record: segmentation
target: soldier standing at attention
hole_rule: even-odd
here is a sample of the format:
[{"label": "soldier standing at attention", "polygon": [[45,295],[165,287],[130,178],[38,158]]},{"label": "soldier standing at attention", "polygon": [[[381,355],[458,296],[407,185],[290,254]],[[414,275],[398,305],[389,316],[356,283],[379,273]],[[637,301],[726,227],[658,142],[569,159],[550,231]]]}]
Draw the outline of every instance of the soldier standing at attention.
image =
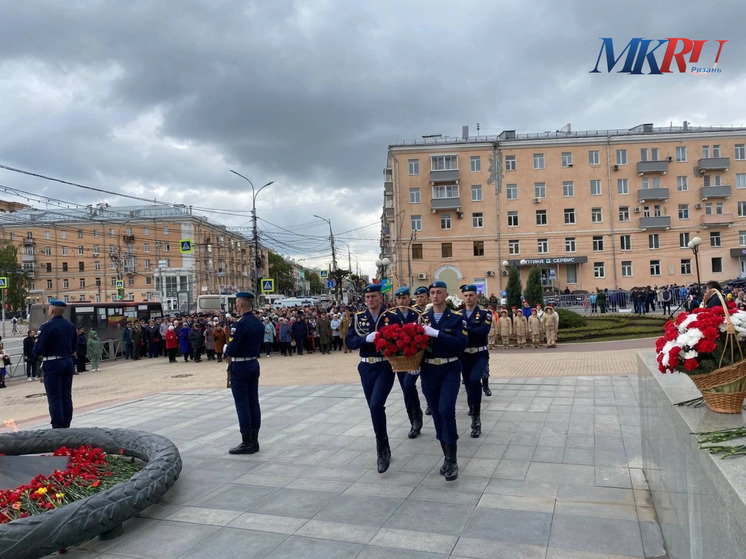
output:
[{"label": "soldier standing at attention", "polygon": [[[382,306],[381,284],[370,284],[363,289],[366,309],[355,314],[346,337],[346,346],[352,350],[360,349],[360,362],[358,366],[361,382],[369,409],[377,444],[377,473],[384,473],[390,465],[391,454],[387,432],[385,405],[388,396],[393,386],[394,376],[391,365],[376,348],[374,343],[378,328],[394,323],[399,323],[395,314],[385,312]],[[379,323],[379,317],[384,314]]]},{"label": "soldier standing at attention", "polygon": [[238,418],[242,442],[229,450],[229,454],[253,454],[259,451],[258,434],[261,424],[261,412],[258,393],[258,384],[260,373],[259,363],[257,359],[261,351],[264,335],[264,325],[252,312],[253,293],[248,292],[237,292],[235,307],[240,318],[231,325],[229,340],[224,350],[226,357],[230,357],[229,369],[230,373],[231,389]]},{"label": "soldier standing at attention", "polygon": [[461,286],[462,297],[466,308],[462,311],[468,334],[467,346],[462,355],[462,372],[463,380],[467,393],[467,399],[472,416],[471,431],[471,438],[478,438],[481,434],[481,419],[482,381],[485,372],[489,366],[488,337],[492,324],[492,313],[487,309],[480,308],[477,304],[477,287],[473,283]]},{"label": "soldier standing at attention", "polygon": [[[428,288],[424,286],[421,286],[416,289],[414,293],[415,297],[415,303],[414,308],[422,314],[425,313],[428,302],[429,296],[429,292]],[[425,415],[432,415],[432,411],[431,406],[429,402],[426,397],[427,406],[426,404]]]},{"label": "soldier standing at attention", "polygon": [[[420,433],[423,425],[423,414],[416,385],[416,382],[420,371],[412,372],[396,372],[403,393],[405,406],[410,422],[411,428],[408,434],[408,438],[413,439],[417,437]],[[401,287],[395,293],[397,308],[387,311],[390,313],[395,313],[400,323],[418,323],[421,314],[410,308],[411,302],[410,291],[410,287]]]},{"label": "soldier standing at attention", "polygon": [[73,359],[76,353],[77,341],[77,334],[75,326],[62,316],[67,305],[63,301],[52,299],[49,303],[49,311],[50,319],[39,328],[39,336],[33,348],[34,358],[43,358],[43,377],[48,403],[52,428],[69,428],[73,417],[72,384],[75,367]]},{"label": "soldier standing at attention", "polygon": [[445,303],[448,295],[446,282],[438,280],[430,284],[429,292],[433,307],[425,314],[425,333],[432,338],[428,345],[421,369],[422,388],[428,400],[433,405],[433,421],[436,431],[436,438],[440,441],[445,459],[440,471],[447,481],[458,479],[457,448],[458,434],[455,413],[456,402],[461,381],[461,363],[460,356],[467,344],[467,332],[461,311],[451,311]]}]

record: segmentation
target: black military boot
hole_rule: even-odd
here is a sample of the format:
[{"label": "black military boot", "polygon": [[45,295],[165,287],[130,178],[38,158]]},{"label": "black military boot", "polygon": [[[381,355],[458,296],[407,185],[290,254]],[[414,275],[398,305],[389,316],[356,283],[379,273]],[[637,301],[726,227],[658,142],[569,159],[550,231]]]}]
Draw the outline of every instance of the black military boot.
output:
[{"label": "black military boot", "polygon": [[254,447],[254,452],[258,452],[260,449],[258,441],[258,435],[259,429],[252,429],[250,433],[251,433],[251,442],[253,443]]},{"label": "black military boot", "polygon": [[489,379],[487,378],[482,378],[482,385],[483,391],[485,396],[489,397],[492,396],[492,392],[490,388],[489,387]]},{"label": "black military boot", "polygon": [[457,449],[456,443],[451,445],[445,445],[446,456],[445,467],[445,471],[444,473],[446,481],[452,481],[458,478]]},{"label": "black military boot", "polygon": [[470,434],[472,438],[478,438],[481,434],[481,420],[480,416],[481,410],[481,406],[477,403],[473,408],[472,420],[471,425],[471,434]]},{"label": "black military boot", "polygon": [[389,468],[391,455],[389,444],[388,437],[376,438],[377,442],[377,469],[378,473],[384,473]]},{"label": "black military boot", "polygon": [[408,438],[413,439],[417,437],[420,433],[423,425],[423,411],[419,407],[413,411],[410,418],[411,424],[411,429],[408,434]]},{"label": "black military boot", "polygon": [[441,446],[444,456],[444,461],[439,471],[440,475],[446,475],[448,456],[445,444],[441,442]]},{"label": "black military boot", "polygon": [[246,435],[242,435],[242,442],[235,447],[229,449],[229,454],[252,454],[256,452],[256,449],[252,440],[251,432]]}]

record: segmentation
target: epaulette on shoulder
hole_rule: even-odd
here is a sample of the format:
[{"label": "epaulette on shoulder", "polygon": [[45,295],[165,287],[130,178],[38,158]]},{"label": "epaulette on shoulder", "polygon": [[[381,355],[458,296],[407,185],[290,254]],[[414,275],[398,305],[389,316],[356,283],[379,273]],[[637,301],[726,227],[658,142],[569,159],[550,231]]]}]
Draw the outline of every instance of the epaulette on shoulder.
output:
[{"label": "epaulette on shoulder", "polygon": [[458,316],[463,316],[463,312],[462,309],[454,309],[456,310],[452,310],[452,313]]},{"label": "epaulette on shoulder", "polygon": [[359,311],[355,313],[356,316],[359,315],[363,314],[367,311],[365,310],[361,310],[363,311]]}]

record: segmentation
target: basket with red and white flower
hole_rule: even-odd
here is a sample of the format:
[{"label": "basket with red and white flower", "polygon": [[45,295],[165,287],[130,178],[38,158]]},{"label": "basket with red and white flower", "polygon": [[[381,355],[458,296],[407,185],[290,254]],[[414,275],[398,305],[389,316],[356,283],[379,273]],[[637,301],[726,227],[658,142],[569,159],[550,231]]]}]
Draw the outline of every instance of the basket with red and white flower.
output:
[{"label": "basket with red and white flower", "polygon": [[376,349],[381,352],[390,362],[395,372],[414,372],[419,369],[429,338],[425,333],[423,326],[418,323],[408,323],[400,325],[395,323],[383,327],[378,330],[378,335],[375,340]]}]

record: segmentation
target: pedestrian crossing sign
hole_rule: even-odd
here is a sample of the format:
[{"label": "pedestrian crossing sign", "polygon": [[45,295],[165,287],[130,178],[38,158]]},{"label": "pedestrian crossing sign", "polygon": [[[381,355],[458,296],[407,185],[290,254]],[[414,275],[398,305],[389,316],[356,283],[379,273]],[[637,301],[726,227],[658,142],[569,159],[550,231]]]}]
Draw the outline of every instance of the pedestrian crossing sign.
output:
[{"label": "pedestrian crossing sign", "polygon": [[123,289],[124,287],[124,281],[122,280],[116,280],[116,288],[119,289]]},{"label": "pedestrian crossing sign", "polygon": [[274,293],[275,289],[274,284],[274,279],[268,278],[262,278],[261,283],[261,289],[262,293]]},{"label": "pedestrian crossing sign", "polygon": [[320,277],[323,279],[327,279],[329,276],[329,271],[327,270],[321,270],[320,273]]},{"label": "pedestrian crossing sign", "polygon": [[189,253],[193,252],[192,240],[190,239],[184,239],[180,240],[180,249],[181,253]]},{"label": "pedestrian crossing sign", "polygon": [[0,289],[7,289],[8,287],[8,278],[6,277],[0,277]]}]

